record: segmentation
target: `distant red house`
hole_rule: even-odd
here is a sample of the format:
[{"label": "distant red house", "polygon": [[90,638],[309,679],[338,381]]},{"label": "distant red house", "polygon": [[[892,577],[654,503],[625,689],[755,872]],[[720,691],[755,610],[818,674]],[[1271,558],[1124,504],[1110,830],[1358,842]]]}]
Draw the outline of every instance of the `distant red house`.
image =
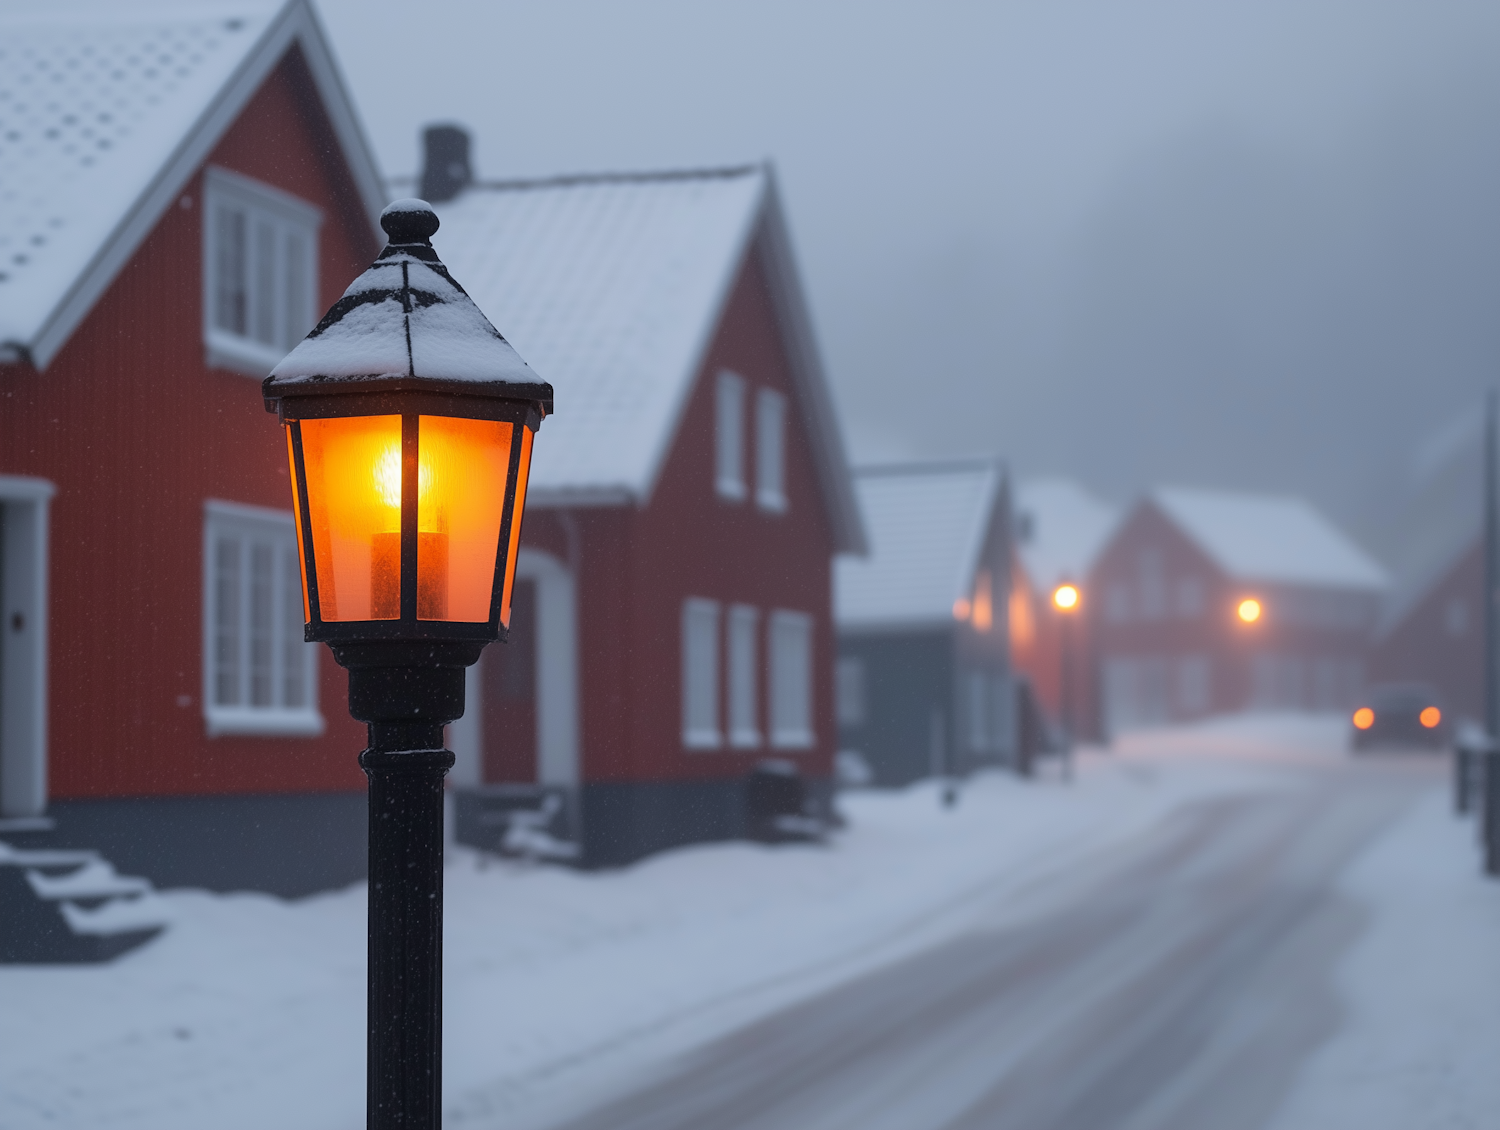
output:
[{"label": "distant red house", "polygon": [[[1155,490],[1136,505],[1102,549],[1088,580],[1090,627],[1098,672],[1100,728],[1106,736],[1129,728],[1249,709],[1334,710],[1350,706],[1362,687],[1386,577],[1379,565],[1302,499],[1180,488]],[[1255,600],[1259,615],[1248,622],[1237,613],[1244,600]]]},{"label": "distant red house", "polygon": [[468,712],[450,731],[460,840],[495,847],[522,827],[574,845],[585,865],[617,864],[674,844],[743,835],[757,820],[754,772],[799,779],[813,816],[827,804],[835,748],[831,574],[834,554],[861,550],[864,536],[770,169],[760,166],[701,172],[563,178],[536,182],[470,183],[466,138],[452,127],[429,132],[429,169],[422,189],[434,199],[442,225],[433,243],[457,279],[535,371],[556,389],[556,410],[537,435],[509,643],[488,649],[468,678]]},{"label": "distant red house", "polygon": [[364,783],[354,758],[365,736],[344,710],[345,677],[320,649],[303,644],[284,440],[261,404],[258,381],[375,254],[383,188],[321,31],[306,0],[199,11],[120,3],[86,23],[36,13],[3,26],[9,131],[0,143],[0,441],[0,556],[5,618],[0,673],[0,838],[104,849],[115,863],[166,884],[263,887],[293,894],[357,877],[363,870]]},{"label": "distant red house", "polygon": [[1377,682],[1420,682],[1436,688],[1446,709],[1456,716],[1482,721],[1485,713],[1483,600],[1484,548],[1482,537],[1472,537],[1444,563],[1437,575],[1425,578],[1390,609],[1370,657],[1370,679]]}]

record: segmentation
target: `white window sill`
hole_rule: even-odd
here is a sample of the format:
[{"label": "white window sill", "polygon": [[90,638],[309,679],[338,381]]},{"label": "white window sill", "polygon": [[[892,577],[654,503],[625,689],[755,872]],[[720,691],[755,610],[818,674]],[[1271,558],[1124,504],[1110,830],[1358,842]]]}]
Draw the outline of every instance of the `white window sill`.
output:
[{"label": "white window sill", "polygon": [[688,731],[683,734],[683,743],[686,748],[698,750],[713,750],[720,749],[723,744],[721,735],[716,731]]},{"label": "white window sill", "polygon": [[773,733],[771,743],[773,747],[780,749],[810,749],[816,744],[814,735],[808,731],[783,731]]},{"label": "white window sill", "polygon": [[720,479],[716,483],[716,491],[719,497],[729,501],[744,502],[747,496],[747,491],[743,482]]},{"label": "white window sill", "polygon": [[753,730],[733,730],[730,735],[730,745],[735,748],[759,748],[762,743],[760,732]]},{"label": "white window sill", "polygon": [[757,504],[760,509],[771,513],[782,514],[788,510],[788,503],[786,497],[782,493],[759,492],[757,496]]},{"label": "white window sill", "polygon": [[263,380],[285,355],[285,351],[254,340],[216,329],[208,329],[205,334],[206,364],[211,368],[222,369]]},{"label": "white window sill", "polygon": [[206,731],[210,737],[229,735],[264,736],[299,736],[310,737],[322,735],[326,728],[326,723],[321,713],[315,710],[287,710],[223,707],[214,707],[205,712]]}]

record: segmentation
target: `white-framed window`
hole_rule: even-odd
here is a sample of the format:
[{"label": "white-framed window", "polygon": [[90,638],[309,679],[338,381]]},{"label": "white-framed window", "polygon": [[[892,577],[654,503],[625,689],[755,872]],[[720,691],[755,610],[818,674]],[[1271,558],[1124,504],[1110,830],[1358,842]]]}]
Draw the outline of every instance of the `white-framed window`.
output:
[{"label": "white-framed window", "polygon": [[835,669],[835,697],[837,720],[841,726],[856,727],[864,724],[867,714],[865,665],[863,659],[857,656],[845,656],[838,659]]},{"label": "white-framed window", "polygon": [[812,709],[812,644],[813,624],[811,616],[799,612],[776,610],[770,615],[769,630],[770,674],[770,736],[772,745],[781,748],[809,748],[815,744]]},{"label": "white-framed window", "polygon": [[761,509],[777,513],[784,512],[787,508],[785,489],[785,430],[786,398],[778,391],[762,388],[757,393],[756,418],[756,502]]},{"label": "white-framed window", "polygon": [[725,370],[718,373],[716,389],[716,491],[722,498],[743,502],[747,495],[745,468],[745,415],[746,381],[735,373]]},{"label": "white-framed window", "polygon": [[684,601],[682,617],[682,705],[684,746],[691,749],[713,749],[723,745],[719,722],[719,636],[720,606],[717,602],[700,598],[689,598]]},{"label": "white-framed window", "polygon": [[753,606],[735,605],[728,610],[728,709],[729,745],[740,748],[755,748],[761,744],[757,705],[757,639],[760,613]]},{"label": "white-framed window", "polygon": [[312,328],[316,320],[318,233],[322,216],[318,208],[283,191],[228,170],[212,167],[205,170],[203,196],[203,290],[204,338],[210,367],[222,368],[261,378]]},{"label": "white-framed window", "polygon": [[296,537],[291,513],[210,499],[205,504],[203,582],[203,705],[208,734],[315,735],[323,732],[324,720],[317,708],[316,647],[303,641],[304,607]]}]

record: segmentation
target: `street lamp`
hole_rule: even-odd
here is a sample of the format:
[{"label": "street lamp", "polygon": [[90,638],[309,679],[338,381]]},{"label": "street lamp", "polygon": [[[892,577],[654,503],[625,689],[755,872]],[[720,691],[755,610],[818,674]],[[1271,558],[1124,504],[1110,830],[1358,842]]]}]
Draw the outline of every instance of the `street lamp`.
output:
[{"label": "street lamp", "polygon": [[1263,608],[1260,601],[1252,597],[1248,597],[1241,600],[1236,607],[1236,615],[1243,624],[1253,624],[1259,621],[1263,613]]},{"label": "street lamp", "polygon": [[1061,614],[1060,630],[1060,711],[1064,737],[1063,763],[1065,776],[1071,779],[1073,739],[1075,725],[1073,702],[1073,640],[1072,621],[1081,604],[1081,592],[1076,585],[1065,581],[1057,586],[1052,593],[1052,603],[1055,610]]},{"label": "street lamp", "polygon": [[306,641],[325,641],[349,675],[349,713],[368,724],[368,747],[358,757],[369,781],[369,919],[367,1127],[436,1130],[441,1120],[441,976],[443,780],[455,757],[443,747],[443,726],[464,712],[464,669],[508,629],[517,548],[535,430],[552,408],[552,388],[537,378],[452,278],[429,243],[439,221],[426,202],[402,199],[380,216],[390,243],[300,344],[272,372],[262,385],[266,409],[277,413],[286,431],[302,577]]}]

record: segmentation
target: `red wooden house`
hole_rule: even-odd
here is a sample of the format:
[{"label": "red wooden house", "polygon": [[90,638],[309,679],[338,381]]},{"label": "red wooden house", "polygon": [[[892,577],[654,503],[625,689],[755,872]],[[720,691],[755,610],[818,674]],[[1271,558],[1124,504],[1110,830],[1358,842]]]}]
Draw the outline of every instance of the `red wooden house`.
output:
[{"label": "red wooden house", "polygon": [[556,412],[537,435],[509,643],[490,648],[469,675],[467,714],[451,728],[459,839],[490,847],[542,830],[577,847],[586,866],[623,862],[674,844],[742,835],[757,822],[757,797],[788,795],[762,779],[797,780],[815,817],[828,798],[835,747],[831,573],[834,554],[860,550],[863,536],[841,443],[769,167],[472,184],[464,135],[450,126],[428,132],[429,167],[422,186],[442,220],[434,245],[472,297],[556,393]]},{"label": "red wooden house", "polygon": [[1362,687],[1386,575],[1379,565],[1307,503],[1295,498],[1164,487],[1150,493],[1129,512],[1098,556],[1086,587],[1104,733],[1240,710],[1338,710],[1350,706]]},{"label": "red wooden house", "polygon": [[116,863],[165,884],[263,887],[292,895],[356,877],[363,871],[364,781],[354,759],[365,735],[345,712],[345,679],[324,653],[303,643],[284,441],[261,403],[258,381],[378,251],[383,187],[321,30],[306,1],[249,3],[208,10],[119,3],[97,9],[87,22],[47,13],[5,16],[0,36],[0,571],[5,602],[0,694],[0,839],[100,848]]}]

